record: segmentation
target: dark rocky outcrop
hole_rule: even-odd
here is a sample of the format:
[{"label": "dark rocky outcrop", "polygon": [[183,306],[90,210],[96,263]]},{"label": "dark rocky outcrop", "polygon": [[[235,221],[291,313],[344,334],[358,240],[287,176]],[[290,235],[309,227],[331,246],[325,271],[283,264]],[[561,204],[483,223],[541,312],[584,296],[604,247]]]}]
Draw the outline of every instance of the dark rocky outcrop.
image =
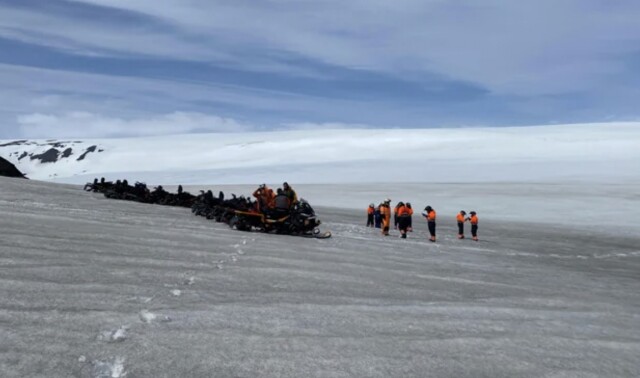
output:
[{"label": "dark rocky outcrop", "polygon": [[98,146],[95,145],[88,147],[85,152],[78,157],[77,161],[79,161],[83,160],[86,156],[86,155],[90,153],[95,152],[95,151],[97,147]]},{"label": "dark rocky outcrop", "polygon": [[8,161],[1,157],[0,158],[0,176],[14,177],[21,178],[26,178],[15,166]]},{"label": "dark rocky outcrop", "polygon": [[16,141],[10,142],[2,144],[0,144],[0,147],[3,147],[16,145],[20,145],[24,144],[28,142],[27,140],[18,140]]},{"label": "dark rocky outcrop", "polygon": [[55,148],[52,148],[48,150],[41,154],[36,155],[32,155],[30,159],[33,160],[39,159],[42,163],[54,163],[57,161],[60,154],[60,151]]}]

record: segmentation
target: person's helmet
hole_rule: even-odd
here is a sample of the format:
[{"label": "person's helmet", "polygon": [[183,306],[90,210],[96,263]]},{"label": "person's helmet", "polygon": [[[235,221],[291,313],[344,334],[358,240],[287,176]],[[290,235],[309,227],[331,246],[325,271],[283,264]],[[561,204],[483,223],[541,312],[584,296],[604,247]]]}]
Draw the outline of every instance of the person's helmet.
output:
[{"label": "person's helmet", "polygon": [[261,184],[259,187],[259,189],[265,189],[266,188],[266,184]]},{"label": "person's helmet", "polygon": [[430,206],[426,206],[424,210],[429,211],[433,210],[432,209],[432,207]]},{"label": "person's helmet", "polygon": [[476,212],[475,211],[471,211],[470,214],[471,215],[476,215]]},{"label": "person's helmet", "polygon": [[411,208],[411,203],[407,202],[406,205],[407,207]]},{"label": "person's helmet", "polygon": [[370,203],[369,206],[370,207],[375,207],[374,203]]},{"label": "person's helmet", "polygon": [[399,202],[397,205],[398,207],[403,206],[404,206],[404,203],[403,202]]},{"label": "person's helmet", "polygon": [[285,188],[289,187],[289,185],[286,181],[285,183],[284,181],[283,186]]},{"label": "person's helmet", "polygon": [[466,212],[463,210],[462,210],[459,212],[463,215],[466,215]]},{"label": "person's helmet", "polygon": [[390,200],[392,199],[388,198],[383,202],[385,203],[389,203],[392,201]]}]

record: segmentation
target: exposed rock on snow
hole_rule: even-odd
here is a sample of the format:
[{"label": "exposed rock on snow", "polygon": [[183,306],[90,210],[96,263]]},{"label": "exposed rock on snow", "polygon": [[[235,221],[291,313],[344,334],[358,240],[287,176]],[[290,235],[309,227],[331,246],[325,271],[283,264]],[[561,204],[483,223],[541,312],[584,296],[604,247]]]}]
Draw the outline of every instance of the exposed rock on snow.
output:
[{"label": "exposed rock on snow", "polygon": [[93,362],[93,366],[91,374],[92,378],[123,378],[127,376],[127,372],[124,365],[125,361],[125,357],[117,357],[107,360],[98,360]]},{"label": "exposed rock on snow", "polygon": [[97,339],[101,341],[112,342],[121,342],[127,339],[128,335],[128,331],[129,327],[125,326],[121,326],[115,330],[109,331],[103,331],[98,335]]},{"label": "exposed rock on snow", "polygon": [[12,177],[17,178],[22,178],[24,177],[23,173],[18,170],[15,166],[8,161],[1,157],[0,158],[0,176]]},{"label": "exposed rock on snow", "polygon": [[160,322],[170,322],[172,319],[168,316],[160,314],[156,314],[148,311],[149,310],[142,310],[139,314],[139,319],[145,323]]}]

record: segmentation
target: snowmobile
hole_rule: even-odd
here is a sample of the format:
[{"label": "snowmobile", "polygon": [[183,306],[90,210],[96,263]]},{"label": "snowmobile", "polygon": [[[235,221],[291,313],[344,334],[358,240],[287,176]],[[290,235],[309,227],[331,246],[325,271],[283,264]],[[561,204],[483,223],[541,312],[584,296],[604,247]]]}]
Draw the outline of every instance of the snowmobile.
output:
[{"label": "snowmobile", "polygon": [[318,227],[322,223],[316,217],[313,209],[306,200],[302,199],[288,211],[271,210],[264,213],[253,211],[243,211],[237,210],[233,211],[233,216],[229,222],[230,227],[243,231],[249,231],[256,229],[265,232],[273,232],[281,234],[320,238],[327,238],[331,237],[331,232],[327,231],[323,233]]}]

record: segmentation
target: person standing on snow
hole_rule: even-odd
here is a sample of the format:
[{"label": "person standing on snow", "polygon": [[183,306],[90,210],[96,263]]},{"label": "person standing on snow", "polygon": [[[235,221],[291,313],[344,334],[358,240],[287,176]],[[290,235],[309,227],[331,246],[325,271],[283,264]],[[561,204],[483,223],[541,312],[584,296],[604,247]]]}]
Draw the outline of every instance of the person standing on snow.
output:
[{"label": "person standing on snow", "polygon": [[382,222],[382,235],[387,236],[389,235],[389,231],[391,218],[391,211],[390,204],[391,200],[387,199],[380,207],[381,218]]},{"label": "person standing on snow", "polygon": [[405,205],[409,214],[408,221],[408,225],[407,230],[408,232],[412,232],[413,231],[412,226],[412,220],[413,210],[411,205],[408,201]]},{"label": "person standing on snow", "polygon": [[436,239],[436,213],[434,209],[430,206],[426,206],[422,215],[427,219],[429,232],[430,234],[430,241],[435,243]]},{"label": "person standing on snow", "polygon": [[374,225],[374,218],[375,208],[373,203],[371,203],[368,208],[367,211],[367,227],[373,227]]},{"label": "person standing on snow", "polygon": [[466,213],[463,209],[457,215],[456,217],[458,229],[458,239],[464,239],[464,225]]},{"label": "person standing on snow", "polygon": [[411,217],[412,210],[401,202],[397,205],[398,227],[401,234],[401,238],[406,238]]},{"label": "person standing on snow", "polygon": [[381,228],[382,216],[380,210],[382,204],[379,204],[376,208],[374,212],[374,224],[375,228]]},{"label": "person standing on snow", "polygon": [[471,225],[472,240],[477,241],[478,241],[477,233],[478,227],[478,218],[475,211],[471,211],[470,213],[470,217],[467,219],[470,221]]}]

